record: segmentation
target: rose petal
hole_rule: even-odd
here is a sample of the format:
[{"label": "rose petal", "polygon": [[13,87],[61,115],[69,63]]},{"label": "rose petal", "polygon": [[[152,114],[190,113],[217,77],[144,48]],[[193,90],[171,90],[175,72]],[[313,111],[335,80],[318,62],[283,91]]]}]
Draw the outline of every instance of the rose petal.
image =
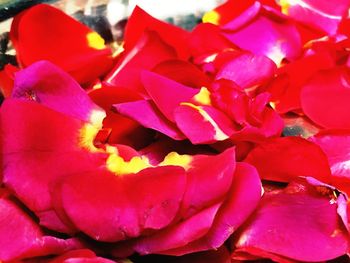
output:
[{"label": "rose petal", "polygon": [[110,86],[127,88],[133,93],[139,93],[144,96],[146,95],[140,79],[140,72],[143,70],[150,70],[159,63],[176,57],[174,50],[168,45],[162,41],[156,32],[150,31],[145,31],[135,44],[132,49],[126,51],[126,52],[107,76],[104,81]]},{"label": "rose petal", "polygon": [[133,11],[128,20],[127,27],[126,25],[124,36],[125,43],[125,47],[127,50],[133,48],[145,30],[149,30],[154,31],[158,34],[163,41],[175,49],[178,56],[185,59],[188,58],[188,53],[187,46],[182,43],[186,43],[187,38],[189,33],[179,27],[166,23],[155,18],[150,15],[140,8],[141,7],[136,6]]},{"label": "rose petal", "polygon": [[[93,238],[100,241],[117,241],[139,236],[147,229],[159,229],[168,225],[174,218],[179,208],[185,188],[186,179],[183,168],[173,166],[145,169],[136,174],[122,175],[115,175],[108,172],[98,171],[91,173],[78,174],[64,179],[59,192],[63,207],[67,215],[77,227],[83,232]],[[172,192],[167,190],[172,188]]]},{"label": "rose petal", "polygon": [[138,122],[144,126],[158,131],[176,140],[181,140],[185,138],[181,131],[161,113],[153,102],[149,100],[141,100],[138,101],[113,105],[113,107],[117,112],[134,120]]},{"label": "rose petal", "polygon": [[287,20],[285,17],[278,13],[264,7],[259,2],[255,2],[252,6],[237,18],[226,24],[222,27],[222,31],[225,36],[236,45],[243,49],[248,50],[257,55],[265,55],[274,61],[278,65],[284,57],[285,58],[292,60],[298,57],[301,51],[301,41],[300,36],[294,24]]},{"label": "rose petal", "polygon": [[0,216],[0,244],[1,248],[0,253],[0,259],[7,262],[12,260],[32,257],[37,256],[42,256],[61,253],[70,249],[75,249],[80,247],[80,243],[73,239],[64,240],[48,236],[44,236],[37,224],[23,211],[20,208],[15,202],[5,198],[0,198],[0,207],[1,211]]},{"label": "rose petal", "polygon": [[89,121],[90,115],[91,112],[100,110],[91,100],[86,94],[85,92],[74,79],[61,69],[50,62],[46,61],[40,61],[33,64],[27,68],[20,71],[15,74],[15,79],[14,86],[11,97],[16,98],[35,101],[58,112],[63,113],[84,121]]},{"label": "rose petal", "polygon": [[[326,128],[333,128],[346,129],[350,128],[350,120],[347,115],[349,108],[350,93],[349,88],[349,78],[348,73],[346,70],[336,66],[333,70],[321,71],[317,74],[307,83],[304,86],[301,93],[301,103],[304,113],[314,122]],[[325,111],[324,109],[324,105],[333,105]]]},{"label": "rose petal", "polygon": [[[60,10],[45,4],[40,4],[28,9],[15,17],[11,27],[10,37],[16,50],[17,58],[22,66],[26,67],[39,60],[49,60],[63,69],[70,74],[80,83],[86,83],[95,79],[109,70],[112,65],[111,49],[106,47],[102,38],[97,34],[84,25],[78,22]],[[50,19],[45,19],[50,16]]]},{"label": "rose petal", "polygon": [[221,206],[208,233],[201,238],[179,248],[164,252],[164,253],[178,256],[198,251],[203,251],[211,249],[216,249],[221,246],[242,223],[247,219],[257,206],[261,198],[262,190],[260,179],[256,169],[251,165],[244,163],[237,163],[237,167],[233,179],[232,185],[225,201]]},{"label": "rose petal", "polygon": [[[163,113],[165,117],[171,121],[174,121],[174,111],[180,104],[180,103],[188,101],[199,92],[199,90],[188,87],[181,84],[172,80],[152,72],[144,71],[142,73],[142,82],[145,88],[149,95],[157,106],[159,110]],[[170,97],[169,94],[173,94]]]},{"label": "rose petal", "polygon": [[269,139],[259,145],[249,153],[245,161],[255,166],[257,169],[262,179],[281,182],[289,182],[299,176],[310,176],[326,182],[330,180],[331,176],[328,162],[326,156],[319,146],[313,143],[299,137],[286,137],[280,138]]},{"label": "rose petal", "polygon": [[238,253],[242,249],[249,253],[250,249],[254,250],[258,250],[299,261],[323,261],[333,259],[347,253],[348,249],[348,240],[349,236],[343,225],[337,212],[337,199],[333,194],[332,190],[323,186],[312,186],[305,182],[293,183],[283,190],[276,190],[265,194],[256,212],[245,225],[234,243]]},{"label": "rose petal", "polygon": [[234,131],[234,127],[232,121],[222,112],[210,106],[197,106],[191,103],[184,103],[175,109],[174,115],[176,124],[179,128],[193,144],[205,144],[212,143],[218,141],[222,141],[228,138]]}]

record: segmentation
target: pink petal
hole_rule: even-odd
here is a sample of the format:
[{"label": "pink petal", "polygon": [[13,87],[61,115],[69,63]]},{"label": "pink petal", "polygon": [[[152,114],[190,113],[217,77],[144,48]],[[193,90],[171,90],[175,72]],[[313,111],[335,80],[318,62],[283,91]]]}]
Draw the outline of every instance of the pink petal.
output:
[{"label": "pink petal", "polygon": [[135,250],[139,253],[144,255],[145,254],[157,253],[158,254],[167,254],[166,251],[167,250],[183,246],[194,240],[198,239],[207,233],[212,224],[216,214],[221,204],[222,203],[218,203],[208,208],[202,210],[196,214],[182,222],[181,222],[158,232],[148,237],[142,238],[136,243]]},{"label": "pink petal", "polygon": [[248,53],[243,54],[234,58],[222,66],[217,74],[215,78],[218,79],[226,79],[231,80],[237,84],[244,89],[249,88],[262,84],[272,78],[277,68],[275,63],[268,58],[264,56],[255,55]]},{"label": "pink petal", "polygon": [[348,242],[349,236],[337,212],[338,206],[337,199],[332,189],[322,186],[313,186],[302,180],[300,183],[291,183],[285,190],[277,190],[265,193],[257,211],[243,227],[239,236],[237,236],[234,245],[237,249],[237,253],[241,250],[248,252],[252,249],[274,254],[294,260],[301,261],[310,261],[315,262],[329,260],[344,255],[348,250]]},{"label": "pink petal", "polygon": [[218,141],[222,141],[228,138],[234,131],[234,127],[232,121],[222,112],[213,107],[209,106],[196,106],[190,103],[186,103],[181,105],[177,107],[174,113],[176,124],[179,128],[193,144],[205,144],[212,143]]},{"label": "pink petal", "polygon": [[209,231],[205,236],[182,247],[168,251],[167,254],[178,255],[186,254],[199,251],[203,251],[212,249],[216,249],[221,246],[248,217],[256,208],[261,198],[262,190],[260,179],[256,169],[251,165],[244,163],[238,163],[233,179],[232,185],[225,201],[220,208]]},{"label": "pink petal", "polygon": [[86,93],[72,77],[61,69],[50,62],[46,61],[40,61],[33,64],[27,68],[20,71],[15,74],[14,88],[12,92],[12,98],[18,98],[26,100],[32,100],[44,105],[54,110],[85,121],[89,121],[91,111],[99,109],[86,94]]},{"label": "pink petal", "polygon": [[188,87],[181,84],[172,80],[152,72],[142,71],[142,82],[147,92],[159,109],[164,115],[167,118],[171,121],[174,121],[174,111],[180,104],[180,103],[188,101],[199,92],[199,90]]},{"label": "pink petal", "polygon": [[300,36],[294,24],[289,21],[281,14],[274,12],[262,6],[259,2],[255,2],[249,9],[244,12],[237,18],[226,24],[222,27],[223,33],[229,40],[242,49],[248,50],[257,55],[265,55],[277,63],[280,63],[283,58],[286,58],[290,60],[299,57],[301,50],[301,41]]},{"label": "pink petal", "polygon": [[0,198],[0,223],[0,259],[6,261],[37,256],[42,256],[61,253],[67,250],[72,249],[79,248],[80,244],[76,240],[72,239],[64,240],[48,236],[44,236],[38,225],[23,211],[20,208],[15,202],[5,198]]},{"label": "pink petal", "polygon": [[308,26],[323,30],[325,32],[330,35],[336,34],[340,22],[347,14],[350,4],[350,0],[339,0],[330,2],[326,0],[304,0],[299,2],[287,1],[283,3],[286,5],[285,9],[285,13],[296,20],[306,24]]},{"label": "pink petal", "polygon": [[113,107],[117,112],[134,120],[138,122],[145,127],[153,129],[158,131],[176,140],[180,140],[185,139],[185,137],[180,130],[161,113],[153,102],[149,100],[142,100],[138,101],[118,104],[113,105]]},{"label": "pink petal", "polygon": [[[333,70],[321,71],[315,75],[309,82],[304,85],[301,94],[301,103],[304,113],[314,122],[326,128],[350,129],[350,120],[348,117],[350,95],[349,84],[349,76],[347,71],[340,67],[335,67]],[[331,105],[325,110],[324,111],[326,105]]]},{"label": "pink petal", "polygon": [[174,166],[145,169],[136,174],[122,175],[117,175],[102,171],[97,171],[90,173],[79,174],[63,179],[59,192],[63,208],[68,216],[78,229],[96,240],[112,242],[138,236],[146,230],[163,228],[169,224],[177,214],[185,188],[186,180],[184,171],[182,168]]},{"label": "pink petal", "polygon": [[182,216],[187,217],[202,210],[203,208],[213,204],[223,199],[231,187],[232,179],[234,175],[235,167],[235,152],[234,148],[231,148],[218,155],[194,155],[187,173],[187,186],[182,205]]},{"label": "pink petal", "polygon": [[3,154],[3,162],[6,167],[3,174],[5,185],[11,189],[22,202],[32,210],[36,212],[46,211],[52,208],[49,186],[52,182],[61,177],[78,172],[94,169],[104,163],[105,158],[105,154],[95,153],[90,152],[82,146],[79,135],[84,123],[82,121],[52,110],[34,102],[14,99],[8,99],[3,104],[1,110],[1,114]]}]

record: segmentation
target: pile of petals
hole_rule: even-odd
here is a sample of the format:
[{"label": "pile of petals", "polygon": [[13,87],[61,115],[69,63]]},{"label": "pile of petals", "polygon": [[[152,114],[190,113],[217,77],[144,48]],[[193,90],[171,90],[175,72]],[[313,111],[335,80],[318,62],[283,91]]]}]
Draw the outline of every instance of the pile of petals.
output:
[{"label": "pile of petals", "polygon": [[225,263],[249,260],[283,262],[347,262],[350,251],[349,219],[350,165],[350,37],[349,0],[280,0],[229,0],[203,16],[203,21],[190,32],[156,19],[136,6],[126,25],[123,43],[107,45],[100,35],[62,12],[48,5],[40,4],[26,10],[14,17],[9,35],[16,52],[18,67],[7,65],[0,72],[1,91],[5,97],[0,109],[1,154],[0,193],[0,261],[5,263],[24,262],[67,263],[185,262]]}]

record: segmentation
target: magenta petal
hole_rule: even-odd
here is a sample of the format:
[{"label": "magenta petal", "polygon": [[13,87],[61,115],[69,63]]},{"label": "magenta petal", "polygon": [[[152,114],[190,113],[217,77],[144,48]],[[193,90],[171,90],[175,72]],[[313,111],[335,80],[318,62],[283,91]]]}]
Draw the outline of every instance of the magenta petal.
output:
[{"label": "magenta petal", "polygon": [[268,58],[264,56],[260,56],[247,53],[236,57],[222,66],[219,70],[215,78],[218,79],[226,79],[231,80],[237,84],[242,88],[246,89],[261,84],[265,81],[271,78],[274,74],[276,70],[276,65],[273,61]]},{"label": "magenta petal", "polygon": [[59,253],[63,252],[70,249],[79,248],[80,244],[76,241],[72,239],[68,240],[62,240],[52,237],[44,236],[38,225],[13,202],[4,198],[0,198],[0,211],[1,209],[0,218],[0,260],[8,261],[12,260],[37,256],[42,256]]},{"label": "magenta petal", "polygon": [[[5,185],[10,188],[23,203],[35,212],[42,212],[52,209],[51,197],[49,189],[49,185],[59,178],[82,171],[88,171],[100,166],[104,163],[105,154],[92,153],[82,148],[79,139],[79,132],[85,123],[82,121],[52,110],[34,102],[14,99],[8,99],[3,104],[1,108],[1,116],[3,147],[3,162],[6,167],[3,174]],[[48,222],[46,216],[42,220]]]},{"label": "magenta petal", "polygon": [[116,263],[118,262],[114,261],[104,258],[96,256],[96,255],[93,251],[86,249],[81,249],[79,250],[73,250],[68,252],[53,259],[45,261],[43,262],[52,263]]},{"label": "magenta petal", "polygon": [[282,14],[278,14],[264,8],[259,2],[255,2],[251,7],[240,16],[222,27],[223,33],[228,39],[236,45],[245,50],[248,50],[257,55],[265,55],[277,63],[280,63],[283,58],[294,59],[300,55],[301,49],[301,41],[300,36],[294,24],[286,19]]},{"label": "magenta petal", "polygon": [[39,61],[20,71],[15,74],[14,89],[13,87],[12,98],[19,98],[27,100],[32,100],[44,105],[54,110],[88,122],[91,111],[99,109],[91,100],[84,90],[80,86],[70,75],[50,62],[46,61]]},{"label": "magenta petal", "polygon": [[[350,119],[348,115],[349,110],[350,92],[349,87],[350,85],[348,72],[344,69],[336,66],[334,69],[326,71],[321,71],[314,75],[314,76],[303,88],[301,94],[301,103],[304,113],[314,122],[326,128],[350,129]],[[327,108],[325,111],[325,105],[333,105]]]},{"label": "magenta petal", "polygon": [[255,168],[249,164],[243,163],[237,163],[237,165],[230,192],[228,193],[227,198],[220,208],[208,233],[203,237],[182,247],[168,251],[167,252],[168,254],[179,255],[212,249],[216,249],[222,245],[232,234],[254,211],[260,201],[262,193],[262,188],[259,176]]},{"label": "magenta petal", "polygon": [[188,101],[199,92],[199,90],[188,87],[181,84],[177,82],[152,72],[146,71],[142,71],[142,82],[146,90],[152,99],[159,109],[170,121],[174,121],[174,111],[180,103]]},{"label": "magenta petal", "polygon": [[186,182],[185,173],[182,168],[174,166],[166,166],[162,167],[145,169],[136,174],[122,175],[116,175],[109,172],[97,171],[90,173],[78,174],[64,179],[60,188],[60,193],[61,204],[67,215],[77,228],[83,232],[96,240],[109,242],[122,240],[138,236],[146,230],[163,228],[172,222],[178,211],[185,188]]},{"label": "magenta petal", "polygon": [[342,222],[338,212],[338,202],[333,190],[324,186],[313,186],[302,180],[300,183],[293,183],[283,190],[274,190],[265,194],[256,212],[245,225],[242,229],[234,244],[238,251],[243,250],[255,249],[300,261],[308,261],[315,262],[329,260],[343,255],[347,253],[349,245],[349,235]]},{"label": "magenta petal", "polygon": [[176,108],[174,113],[176,124],[179,128],[193,144],[202,144],[213,143],[217,141],[222,141],[229,138],[234,131],[234,127],[232,121],[222,112],[210,106],[196,106],[192,104],[188,103],[184,103]]},{"label": "magenta petal", "polygon": [[113,105],[113,107],[117,112],[134,120],[138,122],[145,127],[153,129],[158,131],[176,140],[181,140],[185,139],[185,137],[180,130],[161,113],[156,106],[151,100],[142,100],[138,101],[130,102],[118,104]]},{"label": "magenta petal", "polygon": [[218,155],[194,155],[187,173],[187,186],[182,205],[182,216],[187,217],[196,213],[197,213],[206,207],[224,199],[231,186],[232,180],[236,166],[235,159],[235,148],[231,148]]},{"label": "magenta petal", "polygon": [[194,240],[198,239],[207,233],[209,229],[212,224],[216,214],[221,204],[221,202],[203,210],[182,222],[179,223],[158,232],[148,237],[142,238],[136,243],[135,249],[138,253],[143,254],[149,254],[153,253],[162,254],[167,254],[166,251],[167,250],[183,246]]}]

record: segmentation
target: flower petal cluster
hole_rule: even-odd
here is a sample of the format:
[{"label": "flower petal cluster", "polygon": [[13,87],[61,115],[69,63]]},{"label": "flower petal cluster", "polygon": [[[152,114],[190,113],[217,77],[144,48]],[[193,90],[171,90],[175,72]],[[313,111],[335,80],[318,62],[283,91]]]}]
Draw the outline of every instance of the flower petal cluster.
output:
[{"label": "flower petal cluster", "polygon": [[243,1],[230,0],[203,15],[203,21],[189,31],[156,19],[137,6],[127,21],[123,43],[106,44],[99,34],[50,5],[40,4],[26,10],[14,17],[9,35],[16,53],[18,66],[6,65],[0,72],[0,87],[4,99],[0,108],[1,167],[0,180],[0,262],[84,263],[143,262],[211,262],[222,263],[270,260],[276,262],[341,262],[349,260],[349,248],[350,140],[349,101],[350,21],[348,17],[350,2],[346,0],[327,1],[323,0]]}]

